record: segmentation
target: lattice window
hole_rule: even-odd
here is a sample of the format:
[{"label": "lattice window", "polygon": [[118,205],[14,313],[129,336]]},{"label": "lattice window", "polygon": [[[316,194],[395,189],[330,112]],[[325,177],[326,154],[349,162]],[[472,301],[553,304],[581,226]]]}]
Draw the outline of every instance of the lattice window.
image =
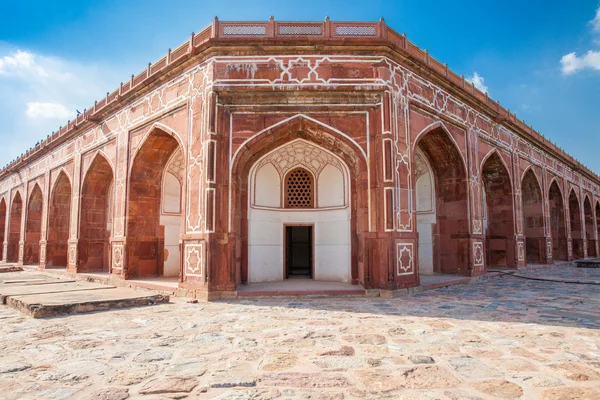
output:
[{"label": "lattice window", "polygon": [[310,172],[302,168],[295,168],[287,174],[285,181],[285,208],[313,208],[314,196],[314,181]]},{"label": "lattice window", "polygon": [[375,36],[376,32],[375,28],[371,26],[338,26],[335,30],[336,35],[351,36]]}]

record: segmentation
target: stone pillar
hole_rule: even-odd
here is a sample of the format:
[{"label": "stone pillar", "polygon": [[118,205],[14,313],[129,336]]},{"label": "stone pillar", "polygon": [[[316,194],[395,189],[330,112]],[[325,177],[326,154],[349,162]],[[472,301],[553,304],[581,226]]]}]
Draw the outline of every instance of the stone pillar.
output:
[{"label": "stone pillar", "polygon": [[521,184],[521,169],[519,163],[519,157],[517,148],[515,147],[512,154],[513,174],[513,188],[514,192],[513,203],[514,209],[515,231],[515,264],[517,268],[524,267],[526,264],[525,249],[525,242],[524,231],[522,199]]},{"label": "stone pillar", "polygon": [[[397,288],[411,288],[419,285],[418,234],[416,224],[416,197],[414,169],[412,167],[414,160],[410,151],[411,141],[407,118],[408,105],[405,95],[399,92],[390,93],[386,92],[383,98],[384,115],[382,132],[386,145],[390,146],[393,186],[387,185],[383,188],[384,201],[387,208],[384,215],[386,228],[393,228],[396,238],[392,240],[391,267],[394,283]],[[362,257],[368,262],[363,263],[362,273],[365,283],[371,280],[369,269],[371,262],[367,259],[371,253],[369,248],[364,245]],[[388,222],[388,213],[393,213],[393,219],[390,227]],[[372,206],[379,203],[371,203]],[[383,162],[387,163],[385,157]]]},{"label": "stone pillar", "polygon": [[480,178],[481,176],[480,166],[479,141],[477,132],[471,129],[467,129],[467,169],[468,181],[469,213],[470,218],[469,222],[470,236],[466,243],[468,250],[468,264],[466,268],[468,276],[477,276],[485,274],[487,269],[485,252],[486,238],[483,229],[483,185]]},{"label": "stone pillar", "polygon": [[[190,118],[187,149],[184,153],[185,157],[186,181],[182,190],[185,206],[183,210],[184,222],[184,232],[181,236],[180,243],[181,264],[180,281],[180,290],[185,291],[185,295],[208,299],[208,283],[211,261],[211,253],[209,249],[211,234],[214,230],[213,211],[209,216],[207,210],[214,210],[215,204],[216,168],[221,168],[225,166],[215,164],[217,151],[224,152],[226,148],[218,145],[216,138],[216,128],[214,122],[209,127],[208,120],[209,112],[214,118],[216,95],[211,92],[205,91],[202,96],[197,97],[190,105]],[[224,212],[221,219],[227,220],[228,213]]]},{"label": "stone pillar", "polygon": [[78,142],[76,142],[76,150],[77,152],[74,157],[73,174],[71,193],[71,201],[70,220],[68,248],[67,271],[75,273],[77,272],[78,244],[78,238],[79,218],[81,175],[81,167],[82,159],[81,154],[78,150]]},{"label": "stone pillar", "polygon": [[49,206],[51,181],[50,169],[47,169],[44,175],[43,201],[42,210],[41,236],[40,241],[40,260],[39,267],[41,270],[45,269],[46,265],[47,232],[48,228],[48,220]]},{"label": "stone pillar", "polygon": [[126,241],[125,235],[127,204],[126,200],[129,157],[129,133],[126,129],[122,129],[116,135],[116,162],[114,174],[113,195],[113,222],[112,235],[110,239],[110,244],[111,248],[110,255],[110,274],[121,279],[125,279],[127,275],[126,253],[125,249]]},{"label": "stone pillar", "polygon": [[10,216],[10,212],[12,204],[11,198],[12,194],[12,190],[8,190],[6,198],[6,212],[5,223],[4,227],[0,227],[0,229],[4,229],[4,240],[2,244],[3,248],[2,258],[1,262],[6,264],[7,260],[8,242]]},{"label": "stone pillar", "polygon": [[18,264],[22,266],[24,259],[24,250],[25,240],[26,222],[27,208],[29,202],[28,183],[23,184],[23,189],[21,219],[19,247]]},{"label": "stone pillar", "polygon": [[565,210],[564,209],[565,214],[565,226],[567,230],[567,261],[573,261],[574,257],[573,256],[573,247],[571,231],[571,224],[570,211],[569,198],[570,196],[569,183],[565,178],[563,181],[564,204]]},{"label": "stone pillar", "polygon": [[542,258],[542,262],[547,263],[553,263],[554,258],[553,251],[553,246],[551,226],[551,219],[550,210],[549,195],[548,172],[545,166],[542,170],[542,180],[541,184],[543,208],[545,240],[544,245],[539,247],[545,249],[544,254]]}]

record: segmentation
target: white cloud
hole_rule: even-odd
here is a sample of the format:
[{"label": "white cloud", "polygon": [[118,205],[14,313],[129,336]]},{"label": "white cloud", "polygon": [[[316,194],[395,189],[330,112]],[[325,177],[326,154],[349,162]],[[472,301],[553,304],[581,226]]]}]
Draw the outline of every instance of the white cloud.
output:
[{"label": "white cloud", "polygon": [[40,118],[59,119],[63,120],[74,117],[75,113],[66,108],[64,105],[58,103],[40,102],[28,102],[27,105],[26,115],[31,118]]},{"label": "white cloud", "polygon": [[466,78],[467,81],[473,84],[474,84],[475,88],[476,88],[484,93],[490,93],[488,92],[488,88],[484,83],[485,79],[476,72],[474,72],[474,74],[470,77]]},{"label": "white cloud", "polygon": [[596,10],[596,14],[593,20],[590,21],[590,25],[592,26],[592,31],[595,33],[600,34],[600,7]]},{"label": "white cloud", "polygon": [[562,72],[566,75],[568,75],[578,71],[586,68],[590,68],[596,70],[600,70],[600,51],[591,50],[582,56],[577,56],[575,52],[570,53],[565,55],[561,58]]},{"label": "white cloud", "polygon": [[35,56],[29,52],[18,50],[14,53],[0,58],[0,75],[18,75],[33,74],[44,77],[48,76],[47,72],[40,66],[36,63]]},{"label": "white cloud", "polygon": [[0,154],[0,168],[33,145],[66,124],[67,120],[75,118],[75,109],[81,110],[92,105],[94,100],[102,98],[106,92],[114,89],[121,78],[128,75],[123,71],[119,72],[114,67],[70,60],[59,57],[43,55],[23,50],[0,48],[0,119],[3,123],[0,138],[4,144],[3,150]]},{"label": "white cloud", "polygon": [[[560,61],[561,65],[561,69],[564,75],[569,75],[581,70],[586,69],[600,70],[600,51],[591,50],[579,57],[574,51],[563,56]],[[598,7],[594,18],[589,22],[592,32],[597,35],[595,43],[600,44],[600,7]]]}]

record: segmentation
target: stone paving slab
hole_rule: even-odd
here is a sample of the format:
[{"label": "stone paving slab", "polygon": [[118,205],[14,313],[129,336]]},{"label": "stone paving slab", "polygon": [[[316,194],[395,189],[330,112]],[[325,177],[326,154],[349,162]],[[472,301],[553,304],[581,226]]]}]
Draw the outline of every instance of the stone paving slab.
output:
[{"label": "stone paving slab", "polygon": [[584,268],[600,268],[600,258],[594,258],[592,259],[576,260],[575,263],[577,267]]},{"label": "stone paving slab", "polygon": [[8,284],[4,285],[0,285],[0,304],[6,304],[7,297],[20,296],[53,293],[69,292],[104,289],[115,288],[114,286],[109,286],[101,284],[82,282],[54,282],[46,284],[20,285],[21,284],[12,285]]},{"label": "stone paving slab", "polygon": [[17,286],[23,286],[44,285],[51,284],[72,283],[77,281],[73,279],[61,279],[45,276],[40,276],[38,277],[30,277],[20,278],[16,277],[2,281],[0,281],[0,287]]},{"label": "stone paving slab", "polygon": [[[394,299],[354,297],[290,299],[280,298],[233,300],[192,304],[176,297],[171,304],[45,319],[27,318],[9,307],[0,307],[0,397],[6,400],[29,399],[162,399],[176,398],[232,400],[261,399],[360,400],[383,399],[417,400],[534,399],[551,400],[600,399],[600,293],[597,286],[525,280],[498,276],[478,285],[458,285]],[[552,277],[573,277],[598,280],[599,269],[553,268],[532,273]]]},{"label": "stone paving slab", "polygon": [[35,318],[51,317],[60,315],[81,313],[121,308],[135,307],[165,303],[169,302],[170,296],[143,291],[138,291],[127,288],[108,288],[83,291],[78,291],[8,297],[6,301],[7,305]]},{"label": "stone paving slab", "polygon": [[12,272],[23,271],[23,268],[19,266],[15,265],[4,265],[0,266],[0,274],[3,273],[8,273]]}]

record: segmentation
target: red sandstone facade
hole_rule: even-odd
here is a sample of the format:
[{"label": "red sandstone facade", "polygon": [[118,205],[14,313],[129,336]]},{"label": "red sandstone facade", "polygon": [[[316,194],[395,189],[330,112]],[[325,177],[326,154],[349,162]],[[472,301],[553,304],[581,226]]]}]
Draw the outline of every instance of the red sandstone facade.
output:
[{"label": "red sandstone facade", "polygon": [[183,291],[213,298],[236,289],[252,275],[253,263],[249,254],[249,216],[252,168],[264,157],[294,141],[318,150],[343,168],[348,196],[343,204],[349,216],[348,282],[370,289],[391,290],[418,286],[420,273],[418,212],[417,179],[420,175],[417,156],[430,168],[433,218],[427,226],[431,272],[477,276],[489,269],[597,256],[600,207],[598,177],[468,83],[380,21],[376,23],[305,23],[263,22],[220,22],[216,18],[213,24],[127,82],[0,172],[0,237],[2,262],[39,265],[41,269],[61,266],[74,273],[104,271],[116,279],[175,274]]}]

